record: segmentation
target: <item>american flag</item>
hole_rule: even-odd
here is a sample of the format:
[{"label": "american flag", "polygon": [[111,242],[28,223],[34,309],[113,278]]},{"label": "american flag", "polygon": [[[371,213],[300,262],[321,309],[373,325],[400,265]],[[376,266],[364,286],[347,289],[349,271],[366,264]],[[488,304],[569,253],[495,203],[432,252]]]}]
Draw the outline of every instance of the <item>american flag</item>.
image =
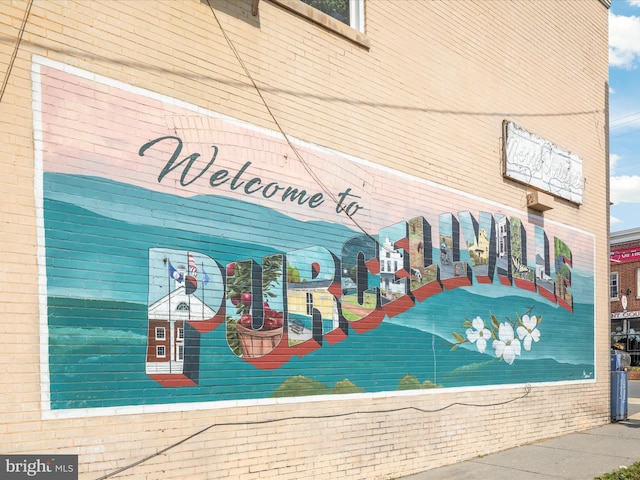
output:
[{"label": "american flag", "polygon": [[198,270],[193,256],[191,252],[188,252],[188,260],[189,270],[190,274],[194,277],[197,277]]}]

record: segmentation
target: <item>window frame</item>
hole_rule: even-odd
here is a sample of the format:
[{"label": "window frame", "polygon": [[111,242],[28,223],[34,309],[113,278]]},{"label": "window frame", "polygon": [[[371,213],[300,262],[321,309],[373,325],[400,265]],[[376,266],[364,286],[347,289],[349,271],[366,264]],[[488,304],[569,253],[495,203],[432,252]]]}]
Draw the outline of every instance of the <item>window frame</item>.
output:
[{"label": "window frame", "polygon": [[350,27],[364,34],[364,0],[349,0],[349,13]]},{"label": "window frame", "polygon": [[164,327],[155,327],[155,339],[165,341],[166,339],[166,328]]},{"label": "window frame", "polygon": [[186,302],[183,301],[178,303],[175,308],[175,311],[180,312],[189,312],[190,310],[190,305]]},{"label": "window frame", "polygon": [[[609,284],[610,296],[610,301],[614,301],[619,300],[620,296],[619,277],[619,273],[617,272],[610,272],[610,280]],[[612,296],[614,285],[614,281],[615,283],[615,288],[616,296]]]},{"label": "window frame", "polygon": [[313,293],[309,292],[306,292],[306,314],[309,315],[313,315]]},{"label": "window frame", "polygon": [[365,27],[365,0],[349,0],[349,8],[350,26],[309,5],[300,0],[271,0],[271,2],[284,8],[322,27],[366,48],[370,48],[370,42],[364,33]]},{"label": "window frame", "polygon": [[166,346],[164,345],[157,345],[156,348],[156,358],[166,358]]},{"label": "window frame", "polygon": [[[333,18],[337,21],[346,25],[364,34],[364,0],[347,0],[347,5],[349,24],[333,17],[323,10],[316,7],[312,7]],[[311,6],[311,5],[304,0],[300,0],[304,3]]]}]

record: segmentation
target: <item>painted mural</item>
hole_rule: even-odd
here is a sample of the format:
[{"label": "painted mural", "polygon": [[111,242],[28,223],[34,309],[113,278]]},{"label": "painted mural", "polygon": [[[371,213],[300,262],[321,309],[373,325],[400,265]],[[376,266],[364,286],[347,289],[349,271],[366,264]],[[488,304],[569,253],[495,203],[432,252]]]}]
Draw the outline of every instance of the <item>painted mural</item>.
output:
[{"label": "painted mural", "polygon": [[174,405],[335,394],[371,394],[403,390],[482,386],[594,380],[594,237],[589,233],[527,215],[523,212],[318,146],[291,139],[294,150],[281,135],[186,103],[34,56],[33,71],[35,143],[40,248],[43,363],[45,403],[52,412],[88,409]]}]

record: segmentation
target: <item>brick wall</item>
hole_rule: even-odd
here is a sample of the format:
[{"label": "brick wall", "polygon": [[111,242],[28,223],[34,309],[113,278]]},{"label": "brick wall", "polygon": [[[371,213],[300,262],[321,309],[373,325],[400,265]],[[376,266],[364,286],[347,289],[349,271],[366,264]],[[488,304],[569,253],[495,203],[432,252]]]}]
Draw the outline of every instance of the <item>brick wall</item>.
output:
[{"label": "brick wall", "polygon": [[[111,478],[262,478],[295,479],[396,477],[605,423],[609,420],[607,256],[608,252],[606,134],[607,56],[607,9],[597,0],[514,2],[366,2],[365,44],[342,37],[268,0],[261,1],[259,15],[252,17],[250,1],[215,1],[215,17],[205,1],[158,2],[156,1],[34,2],[0,105],[0,137],[7,148],[0,164],[0,180],[6,199],[0,205],[3,284],[0,306],[2,337],[9,341],[2,359],[0,445],[5,453],[79,454],[80,478],[95,478],[131,466]],[[44,246],[37,233],[44,231],[41,175],[51,152],[39,150],[33,99],[40,98],[45,109],[59,104],[32,88],[32,56],[131,86],[127,95],[140,88],[175,100],[176,111],[184,102],[272,132],[279,130],[226,42],[218,21],[233,43],[282,129],[291,137],[442,186],[460,196],[469,195],[493,212],[519,211],[528,225],[576,232],[575,238],[593,240],[595,380],[523,384],[504,384],[357,395],[319,396],[308,400],[238,401],[180,404],[150,401],[134,411],[127,407],[138,400],[104,411],[72,407],[61,416],[46,408],[47,400],[64,390],[66,383],[50,383],[50,372],[71,380],[77,373],[72,363],[57,371],[55,352],[65,335],[47,330],[45,286],[54,290],[60,277],[47,278]],[[505,118],[583,158],[584,203],[578,207],[558,198],[542,218],[526,210],[526,187],[502,178],[501,125]],[[7,40],[0,43],[0,64],[10,65],[28,1],[0,2],[0,27]],[[403,210],[402,188],[385,191],[384,177],[367,176],[360,164],[345,162],[344,178],[360,176],[368,195],[384,192],[396,210]],[[111,111],[84,119],[80,106],[67,111],[78,124],[91,123],[107,130],[123,117],[155,118],[152,100],[137,112]],[[88,140],[67,130],[45,133],[63,151]],[[308,174],[291,158],[277,168],[304,179]],[[451,199],[432,198],[433,213],[445,213]],[[91,378],[82,377],[87,384],[85,400],[91,404]],[[164,125],[182,128],[168,112]],[[115,157],[122,155],[118,138],[112,145]],[[105,327],[105,343],[118,344]],[[104,92],[120,94],[118,89],[105,83]],[[212,144],[205,134],[196,141]],[[385,226],[369,218],[371,226]]]},{"label": "brick wall", "polygon": [[[618,272],[618,283],[619,295],[617,300],[611,302],[611,312],[622,312],[623,308],[620,302],[622,295],[626,295],[627,299],[627,305],[626,310],[631,311],[635,311],[640,310],[640,300],[638,299],[637,282],[637,271],[639,266],[637,261],[630,261],[611,265],[611,273]],[[638,245],[638,241],[631,241],[612,245],[612,251],[636,248]],[[629,294],[625,294],[627,289],[629,289]]]}]

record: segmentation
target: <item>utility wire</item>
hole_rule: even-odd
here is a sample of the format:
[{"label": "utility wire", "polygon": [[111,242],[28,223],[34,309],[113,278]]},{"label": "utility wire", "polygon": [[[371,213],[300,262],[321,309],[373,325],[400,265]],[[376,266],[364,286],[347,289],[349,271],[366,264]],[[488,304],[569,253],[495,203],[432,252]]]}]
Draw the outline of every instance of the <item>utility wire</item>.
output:
[{"label": "utility wire", "polygon": [[[112,472],[97,478],[96,480],[105,480],[137,466],[170,450],[179,446],[217,426],[239,426],[262,425],[293,420],[324,419],[346,417],[361,414],[385,414],[411,410],[423,413],[436,413],[455,406],[486,408],[508,404],[524,398],[530,394],[531,386],[527,384],[524,394],[506,401],[488,404],[482,404],[455,402],[437,409],[424,409],[416,407],[406,407],[391,409],[368,411],[357,411],[338,414],[314,416],[295,416],[249,422],[231,422],[212,424],[177,442],[148,456]],[[335,196],[324,184],[307,163],[282,128],[262,94],[232,42],[223,28],[212,6],[207,0],[208,4],[219,27],[226,41],[233,52],[256,91],[272,119],[288,144],[309,175],[313,178],[327,195],[338,205],[338,200]],[[25,12],[12,55],[0,89],[0,102],[1,104],[19,49],[34,0],[29,0]],[[373,240],[378,241],[364,230],[352,216],[342,207],[343,213],[364,233]]]},{"label": "utility wire", "polygon": [[214,9],[209,0],[207,2],[222,34],[237,60],[259,96],[262,103],[281,134],[299,161],[313,180],[319,185],[322,191],[328,195],[346,216],[350,219],[353,224],[369,238],[377,243],[379,241],[366,231],[340,203],[335,195],[323,182],[316,174],[311,167],[302,156],[299,151],[293,144],[289,137],[280,124],[263,95],[260,89],[245,64],[235,46],[220,22]]},{"label": "utility wire", "polygon": [[433,409],[425,409],[413,406],[369,411],[356,411],[337,414],[301,416],[294,416],[261,420],[246,422],[232,422],[214,423],[192,434],[165,448],[112,472],[95,479],[98,480],[104,480],[115,476],[123,472],[148,461],[202,434],[215,427],[242,426],[249,426],[262,425],[283,422],[294,420],[317,420],[339,418],[357,415],[376,415],[394,413],[405,411],[415,411],[427,414],[440,412],[455,406],[486,408],[504,405],[526,398],[530,393],[532,388],[528,383],[523,394],[505,401],[486,404],[455,402],[439,408]]},{"label": "utility wire", "polygon": [[631,120],[627,120],[623,122],[622,123],[621,121],[630,117],[633,117],[640,116],[640,112],[635,112],[628,114],[610,121],[610,124],[616,124],[619,122],[621,122],[620,124],[623,124],[631,122],[637,119],[638,118],[632,118]]},{"label": "utility wire", "polygon": [[22,22],[18,35],[14,50],[10,59],[7,70],[4,77],[2,85],[0,88],[0,103],[1,103],[12,71],[13,67],[22,39],[26,26],[29,15],[33,4],[33,0],[29,0]]},{"label": "utility wire", "polygon": [[640,129],[635,129],[630,131],[616,135],[611,136],[612,139],[621,137],[638,132],[640,132]]}]

